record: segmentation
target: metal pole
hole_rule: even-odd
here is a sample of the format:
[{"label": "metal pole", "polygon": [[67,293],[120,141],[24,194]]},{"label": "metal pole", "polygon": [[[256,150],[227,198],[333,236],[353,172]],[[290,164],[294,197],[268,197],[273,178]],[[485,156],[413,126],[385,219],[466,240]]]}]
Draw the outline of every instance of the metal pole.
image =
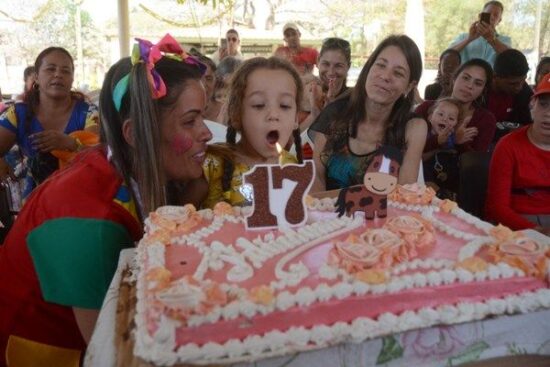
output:
[{"label": "metal pole", "polygon": [[128,0],[118,0],[118,24],[119,42],[120,58],[130,56],[129,21]]},{"label": "metal pole", "polygon": [[534,48],[534,52],[536,59],[536,61],[537,65],[540,58],[540,36],[541,26],[542,4],[542,0],[537,0],[536,17],[535,27]]},{"label": "metal pole", "polygon": [[81,11],[81,6],[83,1],[76,1],[75,27],[76,35],[77,57],[77,78],[79,86],[83,83],[85,78],[84,73],[84,60],[83,55],[82,34]]}]

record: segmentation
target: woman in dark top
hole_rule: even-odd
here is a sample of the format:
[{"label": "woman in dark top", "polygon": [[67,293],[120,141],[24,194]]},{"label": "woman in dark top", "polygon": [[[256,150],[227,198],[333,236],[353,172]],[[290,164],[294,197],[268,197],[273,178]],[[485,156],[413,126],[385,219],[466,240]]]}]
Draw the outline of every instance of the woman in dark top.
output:
[{"label": "woman in dark top", "polygon": [[[492,68],[486,61],[479,59],[472,59],[463,64],[457,71],[454,78],[451,96],[452,97],[462,102],[461,121],[458,123],[456,131],[456,147],[459,152],[470,151],[488,151],[489,147],[494,135],[496,127],[496,121],[494,115],[489,111],[481,106],[485,95],[492,81]],[[416,108],[416,113],[427,120],[429,108],[436,102],[432,100],[425,102]],[[427,140],[425,150],[431,150],[437,148],[437,143],[431,140]]]},{"label": "woman in dark top", "polygon": [[440,55],[438,67],[438,73],[434,83],[426,86],[424,94],[424,100],[435,100],[441,97],[450,96],[451,92],[452,92],[453,76],[455,72],[461,64],[461,57],[459,52],[453,49],[447,49]]},{"label": "woman in dark top", "polygon": [[348,103],[343,113],[324,127],[316,126],[317,131],[322,133],[315,135],[314,158],[316,165],[317,178],[314,190],[321,191],[342,188],[362,183],[363,177],[372,157],[381,145],[392,145],[403,151],[404,157],[399,176],[399,183],[409,183],[416,182],[423,148],[427,133],[427,125],[422,119],[414,118],[410,112],[414,95],[414,89],[420,78],[422,70],[421,56],[415,43],[408,36],[400,35],[387,37],[375,50],[363,68],[353,89]]},{"label": "woman in dark top", "polygon": [[[459,201],[459,205],[465,205],[460,193],[460,177],[465,178],[464,173],[460,173],[459,158],[462,153],[470,151],[479,152],[488,152],[496,129],[496,119],[490,111],[482,107],[482,101],[492,80],[492,68],[486,61],[479,59],[472,59],[463,64],[455,75],[451,97],[459,101],[462,107],[459,120],[455,130],[454,149],[450,151],[440,151],[429,159],[424,160],[423,165],[425,177],[435,177],[435,182],[438,187],[438,196],[442,198],[448,198]],[[427,119],[430,110],[436,101],[426,101],[415,109],[417,114]],[[424,148],[425,152],[439,149],[436,134],[428,137]]]}]

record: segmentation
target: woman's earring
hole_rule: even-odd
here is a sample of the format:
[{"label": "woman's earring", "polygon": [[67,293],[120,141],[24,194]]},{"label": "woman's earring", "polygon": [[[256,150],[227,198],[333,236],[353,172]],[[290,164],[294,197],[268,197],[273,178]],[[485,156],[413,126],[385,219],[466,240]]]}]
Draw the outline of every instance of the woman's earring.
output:
[{"label": "woman's earring", "polygon": [[34,82],[32,86],[33,89],[37,91],[39,90],[39,86],[37,82]]}]

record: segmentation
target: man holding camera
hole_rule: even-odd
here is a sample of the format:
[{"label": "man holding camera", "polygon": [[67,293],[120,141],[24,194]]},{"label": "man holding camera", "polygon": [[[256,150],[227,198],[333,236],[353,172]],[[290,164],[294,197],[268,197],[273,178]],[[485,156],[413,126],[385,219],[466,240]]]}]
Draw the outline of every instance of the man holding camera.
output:
[{"label": "man holding camera", "polygon": [[239,60],[243,60],[243,57],[240,51],[240,38],[237,30],[233,29],[229,29],[226,33],[225,39],[222,38],[220,48],[211,55],[210,58],[217,66],[222,59],[228,56],[231,56]]},{"label": "man holding camera", "polygon": [[480,13],[479,21],[474,22],[470,27],[469,32],[460,35],[455,39],[451,45],[452,48],[460,52],[463,63],[471,59],[478,58],[483,59],[493,66],[497,54],[507,49],[511,46],[511,38],[507,36],[501,35],[496,32],[496,26],[500,23],[504,9],[501,1],[489,1],[484,5],[482,14]]}]

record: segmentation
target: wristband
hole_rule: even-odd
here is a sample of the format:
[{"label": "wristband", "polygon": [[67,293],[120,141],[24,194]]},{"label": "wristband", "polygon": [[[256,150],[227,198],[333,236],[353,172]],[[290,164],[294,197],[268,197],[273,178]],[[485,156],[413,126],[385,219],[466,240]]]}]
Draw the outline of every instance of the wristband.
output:
[{"label": "wristband", "polygon": [[81,141],[77,138],[74,138],[75,142],[76,142],[77,146],[75,151],[80,151],[84,146]]}]

